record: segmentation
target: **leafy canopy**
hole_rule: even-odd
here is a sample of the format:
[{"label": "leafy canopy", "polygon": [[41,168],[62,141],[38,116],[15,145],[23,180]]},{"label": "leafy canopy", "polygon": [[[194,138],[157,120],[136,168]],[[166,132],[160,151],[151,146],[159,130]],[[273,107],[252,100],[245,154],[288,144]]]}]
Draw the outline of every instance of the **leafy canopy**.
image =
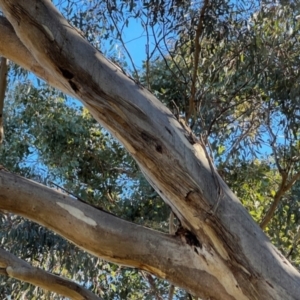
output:
[{"label": "leafy canopy", "polygon": [[[121,65],[124,70],[147,87],[166,105],[189,125],[197,137],[205,140],[220,174],[239,197],[252,216],[265,230],[275,245],[298,267],[300,263],[298,240],[299,208],[299,167],[300,155],[299,132],[299,59],[300,55],[299,28],[300,3],[296,1],[273,4],[266,1],[259,5],[256,1],[213,1],[204,7],[203,2],[181,1],[135,1],[57,1],[57,5],[65,16],[92,44]],[[5,141],[0,150],[0,163],[10,170],[64,191],[93,205],[98,206],[123,218],[168,233],[170,210],[144,178],[135,163],[120,144],[88,114],[80,104],[44,84],[15,65],[11,64],[5,111]],[[33,223],[16,216],[3,214],[1,218],[1,246],[36,266],[77,281],[105,299],[162,299],[168,297],[169,283],[142,272],[113,265],[89,255],[55,234]],[[134,58],[127,49],[124,37],[128,28],[136,23],[143,28],[147,43],[142,69],[134,65]],[[18,299],[24,292],[29,299],[61,299],[57,296],[9,278],[0,287],[1,299],[10,294]],[[176,299],[192,298],[185,291],[175,289]],[[116,44],[120,46],[121,54],[113,52]]]}]

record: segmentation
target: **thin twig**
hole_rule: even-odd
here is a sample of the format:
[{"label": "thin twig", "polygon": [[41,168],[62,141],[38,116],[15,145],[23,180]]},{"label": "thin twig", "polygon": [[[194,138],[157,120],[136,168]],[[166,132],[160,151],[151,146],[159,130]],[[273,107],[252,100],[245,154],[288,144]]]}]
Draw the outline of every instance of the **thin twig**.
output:
[{"label": "thin twig", "polygon": [[209,4],[209,0],[205,0],[203,5],[200,11],[200,13],[198,25],[196,30],[195,39],[195,43],[194,60],[193,69],[192,80],[191,93],[189,103],[189,110],[188,112],[187,119],[192,116],[195,110],[195,99],[196,87],[196,83],[198,72],[199,57],[201,49],[200,41],[199,40],[201,35],[203,31],[204,17],[206,10]]},{"label": "thin twig", "polygon": [[153,277],[148,273],[144,271],[141,271],[142,275],[143,276],[145,280],[147,280],[151,288],[152,292],[154,295],[156,300],[162,300],[162,297],[160,296],[155,283]]},{"label": "thin twig", "polygon": [[5,94],[7,83],[7,60],[5,57],[1,57],[0,62],[0,144],[2,143],[4,138],[3,119],[3,112],[4,104]]},{"label": "thin twig", "polygon": [[146,32],[147,41],[146,48],[146,73],[147,87],[150,91],[151,88],[150,83],[150,62],[149,47],[150,49],[149,40],[148,22],[148,15],[146,18],[146,23],[144,24]]},{"label": "thin twig", "polygon": [[270,145],[273,151],[274,155],[275,163],[280,174],[283,176],[285,172],[284,172],[282,167],[279,161],[279,155],[277,154],[277,150],[275,146],[276,142],[276,136],[273,132],[270,126],[270,116],[268,113],[268,122],[267,126],[266,126],[272,139]]},{"label": "thin twig", "polygon": [[115,28],[116,28],[119,40],[121,43],[132,65],[135,75],[135,79],[139,81],[139,77],[138,72],[136,68],[132,58],[123,40],[122,35],[119,29],[117,24],[114,19],[112,15],[111,9],[108,7],[107,6],[110,16]]}]

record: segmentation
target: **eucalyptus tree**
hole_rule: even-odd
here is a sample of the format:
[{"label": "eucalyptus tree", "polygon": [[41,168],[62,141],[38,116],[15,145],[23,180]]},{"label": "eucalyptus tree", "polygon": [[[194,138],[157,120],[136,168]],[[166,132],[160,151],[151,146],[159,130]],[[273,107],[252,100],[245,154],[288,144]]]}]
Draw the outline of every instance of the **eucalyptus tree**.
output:
[{"label": "eucalyptus tree", "polygon": [[[114,263],[140,269],[145,278],[136,280],[138,285],[149,285],[155,298],[161,297],[159,288],[165,289],[165,282],[155,281],[145,270],[204,299],[297,299],[299,292],[299,274],[271,243],[218,174],[209,153],[209,146],[216,150],[217,166],[223,176],[246,202],[252,190],[246,177],[244,189],[233,179],[237,172],[264,172],[265,176],[276,183],[275,188],[268,187],[271,195],[260,195],[274,204],[266,215],[272,216],[285,192],[290,191],[298,176],[297,122],[290,121],[297,116],[296,93],[281,94],[286,85],[292,82],[290,89],[296,91],[296,80],[283,82],[285,78],[297,77],[294,65],[285,63],[283,68],[285,77],[273,75],[283,47],[297,53],[297,36],[286,40],[286,35],[297,31],[297,19],[291,6],[261,6],[259,12],[251,16],[247,7],[240,14],[224,1],[193,3],[186,1],[173,1],[165,5],[163,1],[141,2],[145,5],[139,10],[135,1],[120,2],[134,15],[140,17],[146,29],[162,29],[163,38],[155,41],[153,53],[160,53],[172,72],[169,61],[174,65],[178,88],[175,92],[168,84],[158,90],[151,80],[151,57],[148,50],[145,66],[145,85],[171,105],[174,115],[142,84],[136,68],[129,78],[121,67],[106,59],[97,48],[98,31],[79,18],[80,27],[85,28],[92,45],[83,38],[85,34],[72,27],[49,1],[2,1],[0,5],[5,17],[0,18],[1,43],[0,54],[31,71],[54,87],[81,101],[92,115],[106,130],[102,130],[86,114],[84,109],[62,106],[59,95],[40,97],[33,87],[19,103],[17,114],[29,127],[18,136],[25,145],[21,156],[28,157],[32,144],[53,176],[60,176],[62,184],[75,192],[68,195],[3,170],[1,174],[0,207],[7,212],[5,224],[17,225],[11,213],[27,218],[55,232],[95,256]],[[141,180],[137,166],[151,185],[174,213],[178,221],[176,235],[147,229],[144,225],[158,228],[158,222],[139,222],[142,226],[126,221],[87,203],[95,205],[103,202],[108,211],[117,205],[119,197],[125,197],[120,190],[121,171],[130,179]],[[36,268],[1,250],[1,266],[5,275],[31,283],[76,299],[97,299],[89,290],[94,283],[82,287]],[[255,144],[268,132],[273,156],[273,163],[242,159],[244,150],[255,154]],[[101,31],[116,30],[119,39],[122,32],[116,28],[122,20],[116,17],[124,16],[113,2],[102,2],[94,11],[104,6],[112,23]],[[80,251],[49,232],[49,241],[57,241],[57,245],[50,248],[61,256],[60,265],[66,265],[69,253]],[[57,272],[52,261],[45,261],[45,256],[37,254],[33,266],[47,266],[50,271]],[[131,160],[121,147],[106,136],[107,130],[121,142],[137,164]],[[104,264],[96,259],[87,259],[87,266],[78,262],[80,273],[90,269],[91,264]],[[126,273],[109,264],[110,272],[126,280]],[[264,186],[253,176],[257,199]],[[274,130],[285,134],[285,143],[279,143]],[[117,210],[124,217],[128,211],[124,202]],[[297,204],[295,200],[292,217],[293,225],[297,220]],[[23,226],[16,232],[15,237],[27,231],[35,232]],[[26,171],[29,167],[10,161],[11,165]],[[68,15],[72,14],[72,6],[60,6]],[[258,222],[264,214],[261,203],[257,205],[262,214],[254,216]],[[35,105],[34,100],[52,100],[44,105]],[[29,262],[38,251],[31,245]],[[41,227],[36,227],[37,239],[45,232]],[[150,187],[146,186],[149,191],[148,199],[157,196]],[[294,230],[293,254],[297,245],[297,234]],[[127,297],[131,292],[120,291],[119,296]],[[278,215],[275,224],[282,223],[282,216]],[[293,111],[285,107],[287,103],[295,106]],[[94,292],[101,297],[100,284]],[[167,210],[165,206],[161,219],[166,218]],[[268,44],[274,37],[278,44]],[[78,20],[75,16],[71,22],[74,26]],[[40,112],[44,119],[34,118]],[[166,86],[175,93],[165,92]],[[80,158],[67,160],[76,156],[77,150]],[[127,220],[138,221],[128,215]],[[135,278],[133,271],[127,278]],[[92,11],[86,8],[86,17]],[[88,278],[76,277],[82,282]],[[12,235],[5,239],[13,242]],[[35,226],[30,223],[22,222],[27,226]],[[270,16],[276,17],[272,24]]]}]

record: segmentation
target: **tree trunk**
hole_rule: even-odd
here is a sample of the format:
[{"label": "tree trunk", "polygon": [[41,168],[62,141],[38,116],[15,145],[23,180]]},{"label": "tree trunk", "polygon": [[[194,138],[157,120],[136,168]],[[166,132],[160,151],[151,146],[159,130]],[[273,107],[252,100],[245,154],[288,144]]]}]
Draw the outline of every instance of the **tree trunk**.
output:
[{"label": "tree trunk", "polygon": [[[268,239],[227,186],[210,165],[202,146],[150,92],[124,75],[118,67],[106,59],[74,30],[52,5],[50,1],[0,0],[0,5],[20,41],[24,45],[17,58],[27,70],[33,69],[29,62],[34,62],[40,68],[36,73],[54,86],[81,100],[95,118],[115,136],[126,148],[138,163],[146,178],[171,208],[185,229],[179,231],[177,237],[165,235],[140,227],[136,232],[129,226],[137,226],[118,219],[111,219],[103,230],[103,220],[109,220],[98,211],[71,200],[64,202],[61,196],[53,196],[53,202],[45,201],[46,194],[51,192],[43,187],[39,199],[35,199],[32,194],[26,195],[27,182],[21,185],[19,180],[4,172],[0,173],[0,207],[29,218],[57,232],[86,250],[105,259],[149,271],[172,282],[205,299],[299,299],[300,289],[300,275],[272,245]],[[10,45],[1,43],[0,54],[10,59]],[[123,235],[131,235],[122,248],[113,241]],[[22,51],[30,56],[30,60],[22,61]],[[10,193],[18,187],[22,197]],[[0,22],[0,40],[4,39],[1,34],[4,22]],[[77,223],[79,231],[74,235],[74,227]],[[16,182],[16,187],[9,186],[10,182]],[[83,241],[83,234],[90,241]],[[111,245],[103,248],[103,242]],[[27,201],[22,201],[23,197],[28,197]],[[57,218],[63,219],[59,224]]]}]

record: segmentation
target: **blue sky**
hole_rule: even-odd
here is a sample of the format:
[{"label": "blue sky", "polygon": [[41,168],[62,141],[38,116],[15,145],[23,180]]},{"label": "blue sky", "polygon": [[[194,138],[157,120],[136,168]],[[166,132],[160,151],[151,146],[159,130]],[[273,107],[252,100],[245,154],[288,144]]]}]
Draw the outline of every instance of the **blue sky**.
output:
[{"label": "blue sky", "polygon": [[[129,26],[125,31],[123,37],[125,44],[135,64],[138,69],[142,67],[142,61],[146,59],[146,50],[147,38],[145,30],[142,27],[138,21],[134,20],[129,24]],[[122,45],[120,44],[116,44],[116,51],[118,47],[122,47]],[[151,40],[150,42],[150,48],[151,46]]]},{"label": "blue sky", "polygon": [[[122,38],[126,48],[131,57],[136,68],[139,71],[142,67],[143,63],[147,58],[147,43],[149,43],[148,50],[150,54],[154,50],[155,41],[152,35],[152,29],[148,27],[148,42],[147,39],[147,33],[141,24],[141,19],[130,19],[128,26],[123,28],[122,34]],[[104,45],[109,52],[110,53],[115,55],[122,60],[123,58],[127,62],[130,70],[132,70],[132,64],[120,40],[114,42],[113,47],[109,43],[108,39]],[[109,48],[113,48],[113,50],[109,51]],[[119,56],[123,54],[123,57]]]}]

